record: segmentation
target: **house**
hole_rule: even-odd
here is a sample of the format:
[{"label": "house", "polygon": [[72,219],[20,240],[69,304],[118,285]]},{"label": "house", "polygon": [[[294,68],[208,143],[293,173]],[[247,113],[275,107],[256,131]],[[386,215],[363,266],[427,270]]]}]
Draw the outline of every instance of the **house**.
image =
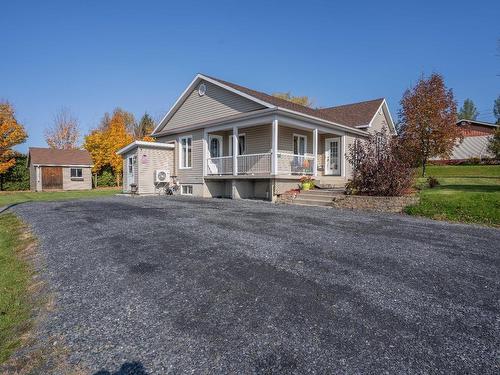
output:
[{"label": "house", "polygon": [[492,137],[498,125],[491,123],[472,120],[458,120],[456,123],[464,139],[456,144],[449,159],[443,159],[437,158],[434,160],[448,161],[452,160],[457,161],[466,160],[474,158],[482,159],[495,157],[488,150],[489,139]]},{"label": "house", "polygon": [[81,190],[92,189],[92,176],[91,169],[93,165],[91,157],[88,151],[84,150],[64,150],[45,148],[39,148],[31,147],[29,149],[27,162],[30,175],[30,191],[55,190]]},{"label": "house", "polygon": [[298,186],[300,178],[305,175],[313,176],[318,186],[343,186],[351,175],[351,168],[345,157],[348,148],[356,139],[365,138],[371,132],[378,132],[385,127],[391,134],[396,132],[387,103],[383,98],[335,107],[315,109],[296,104],[264,93],[202,74],[198,74],[155,128],[152,134],[156,142],[142,143],[136,142],[117,152],[124,158],[124,192],[130,192],[130,183],[138,184],[139,193],[158,192],[153,171],[165,170],[179,182],[182,194],[204,197],[256,198],[272,200],[278,195]]}]

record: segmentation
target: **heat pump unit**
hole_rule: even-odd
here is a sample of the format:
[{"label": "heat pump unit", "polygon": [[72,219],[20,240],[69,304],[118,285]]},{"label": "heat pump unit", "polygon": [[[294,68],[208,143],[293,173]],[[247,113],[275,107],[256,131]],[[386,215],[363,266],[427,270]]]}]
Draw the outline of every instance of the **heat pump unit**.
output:
[{"label": "heat pump unit", "polygon": [[161,170],[155,170],[155,175],[154,173],[155,179],[155,183],[157,183],[168,182],[170,178],[170,173],[168,170],[164,169],[159,169]]}]

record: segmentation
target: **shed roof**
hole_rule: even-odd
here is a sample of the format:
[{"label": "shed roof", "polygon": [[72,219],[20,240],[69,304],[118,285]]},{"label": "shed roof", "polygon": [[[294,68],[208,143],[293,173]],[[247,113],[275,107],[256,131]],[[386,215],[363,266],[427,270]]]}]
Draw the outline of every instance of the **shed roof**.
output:
[{"label": "shed roof", "polygon": [[71,165],[92,166],[93,164],[90,153],[86,150],[75,149],[67,150],[54,149],[46,148],[30,147],[28,158],[29,162],[34,165],[51,165],[62,166]]}]

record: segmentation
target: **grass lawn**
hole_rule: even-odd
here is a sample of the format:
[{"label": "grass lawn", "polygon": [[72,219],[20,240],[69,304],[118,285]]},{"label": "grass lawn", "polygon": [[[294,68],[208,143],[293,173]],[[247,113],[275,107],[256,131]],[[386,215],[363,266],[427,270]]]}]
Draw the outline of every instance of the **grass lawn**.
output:
[{"label": "grass lawn", "polygon": [[32,192],[28,191],[24,192],[0,192],[0,207],[12,204],[33,201],[46,201],[85,198],[114,195],[122,190],[118,188],[116,189],[97,189],[81,191],[68,191],[46,192]]},{"label": "grass lawn", "polygon": [[31,281],[32,271],[24,257],[26,257],[25,250],[34,240],[30,237],[25,235],[25,229],[23,224],[14,214],[0,214],[0,364],[7,360],[16,347],[21,344],[21,337],[31,327],[31,313],[34,301],[28,290]]},{"label": "grass lawn", "polygon": [[459,165],[461,166],[427,166],[427,176],[437,177],[440,185],[432,189],[428,188],[425,178],[418,178],[418,185],[421,189],[420,194],[420,204],[408,207],[404,210],[409,214],[423,216],[435,219],[442,220],[500,226],[500,165],[492,166],[487,165],[473,166]]}]

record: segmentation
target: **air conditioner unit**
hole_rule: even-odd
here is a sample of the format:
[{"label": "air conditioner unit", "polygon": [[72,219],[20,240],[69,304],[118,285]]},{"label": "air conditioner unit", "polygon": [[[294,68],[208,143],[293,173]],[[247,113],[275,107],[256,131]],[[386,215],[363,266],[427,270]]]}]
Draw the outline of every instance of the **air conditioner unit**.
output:
[{"label": "air conditioner unit", "polygon": [[159,169],[161,170],[155,170],[154,176],[155,178],[155,183],[159,183],[168,182],[170,178],[170,174],[169,170],[163,169]]}]

